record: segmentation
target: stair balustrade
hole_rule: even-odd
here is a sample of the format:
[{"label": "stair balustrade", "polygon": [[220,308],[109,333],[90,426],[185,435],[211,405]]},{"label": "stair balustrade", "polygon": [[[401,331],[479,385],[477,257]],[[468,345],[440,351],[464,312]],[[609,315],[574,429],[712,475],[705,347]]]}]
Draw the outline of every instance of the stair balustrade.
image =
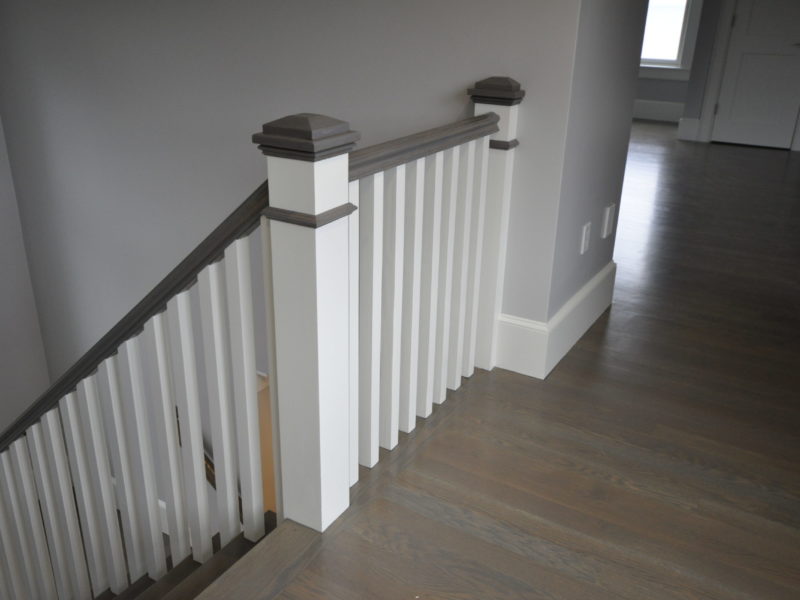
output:
[{"label": "stair balustrade", "polygon": [[[252,139],[267,158],[269,177],[256,191],[0,436],[0,596],[10,598],[88,598],[121,593],[144,578],[156,581],[185,560],[203,563],[240,535],[254,543],[265,535],[266,509],[322,532],[346,510],[360,467],[374,467],[381,447],[390,450],[456,388],[479,367],[493,368],[497,318],[501,302],[517,114],[524,90],[510,77],[484,79],[470,89],[476,116],[356,151],[357,134],[343,120],[303,113],[268,122]],[[258,354],[267,355],[270,418],[261,413]],[[274,464],[262,464],[264,438],[271,440]],[[264,477],[274,478],[277,498],[264,498]],[[210,456],[213,479],[206,473]]]}]

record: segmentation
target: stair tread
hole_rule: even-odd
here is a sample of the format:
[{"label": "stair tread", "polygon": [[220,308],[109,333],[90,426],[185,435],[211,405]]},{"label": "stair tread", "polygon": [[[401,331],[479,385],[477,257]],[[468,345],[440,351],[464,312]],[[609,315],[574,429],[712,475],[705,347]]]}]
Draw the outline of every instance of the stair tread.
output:
[{"label": "stair tread", "polygon": [[99,597],[98,600],[108,598],[112,598],[115,600],[133,600],[137,599],[137,597],[156,582],[146,575],[135,582],[121,594],[115,596],[112,592],[108,591]]},{"label": "stair tread", "polygon": [[173,589],[199,569],[201,565],[193,560],[191,556],[189,556],[158,580],[145,589],[138,595],[132,597],[138,600],[155,600],[163,598]]},{"label": "stair tread", "polygon": [[269,597],[280,590],[289,581],[304,564],[303,559],[322,537],[320,533],[291,521],[287,520],[278,525],[277,529],[261,540],[234,564],[212,582],[197,596],[198,600],[212,600],[232,598],[243,600]]},{"label": "stair tread", "polygon": [[195,570],[191,574],[169,590],[165,595],[161,596],[164,600],[185,600],[194,598],[231,567],[256,545],[252,542],[246,539],[240,534],[232,541]]}]

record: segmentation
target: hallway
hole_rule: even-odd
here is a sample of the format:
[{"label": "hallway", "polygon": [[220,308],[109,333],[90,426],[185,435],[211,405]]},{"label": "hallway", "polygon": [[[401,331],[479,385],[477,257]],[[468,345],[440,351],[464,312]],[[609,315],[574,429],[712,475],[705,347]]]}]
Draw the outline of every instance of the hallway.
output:
[{"label": "hallway", "polygon": [[800,156],[781,151],[674,141],[674,128],[643,122],[634,126],[617,236],[617,283],[613,305],[543,382],[502,370],[478,373],[391,452],[371,471],[363,469],[348,511],[323,535],[286,522],[200,596],[206,598],[553,599],[794,599],[800,596],[800,227]]}]

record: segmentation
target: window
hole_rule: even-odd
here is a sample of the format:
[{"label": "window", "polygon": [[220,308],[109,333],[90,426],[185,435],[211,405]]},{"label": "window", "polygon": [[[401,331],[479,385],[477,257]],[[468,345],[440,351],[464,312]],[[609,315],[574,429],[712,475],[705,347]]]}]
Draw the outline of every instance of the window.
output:
[{"label": "window", "polygon": [[690,66],[699,22],[701,0],[650,0],[647,14],[641,58],[641,66],[647,70],[647,76],[658,76],[659,71],[675,70],[684,72],[685,77],[678,75],[679,78],[688,78],[688,70]]}]

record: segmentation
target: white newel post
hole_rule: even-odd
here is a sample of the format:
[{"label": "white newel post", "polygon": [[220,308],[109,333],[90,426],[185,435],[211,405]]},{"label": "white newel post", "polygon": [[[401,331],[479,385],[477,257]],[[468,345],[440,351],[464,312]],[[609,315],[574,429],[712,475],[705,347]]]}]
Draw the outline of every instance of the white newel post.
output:
[{"label": "white newel post", "polygon": [[350,473],[349,468],[350,439],[349,392],[350,372],[349,241],[348,215],[356,209],[348,200],[349,153],[360,136],[346,122],[315,114],[297,114],[268,123],[252,139],[267,157],[270,205],[264,214],[269,219],[273,281],[283,507],[285,517],[322,532],[349,506]]},{"label": "white newel post", "polygon": [[518,106],[525,94],[518,82],[510,77],[491,77],[477,82],[468,92],[474,103],[474,116],[492,112],[499,114],[499,131],[491,135],[487,179],[484,248],[481,270],[481,279],[475,364],[480,368],[491,370],[496,364],[496,351],[498,320],[502,307],[508,233],[509,210],[515,153],[514,149],[519,143],[517,139]]}]

